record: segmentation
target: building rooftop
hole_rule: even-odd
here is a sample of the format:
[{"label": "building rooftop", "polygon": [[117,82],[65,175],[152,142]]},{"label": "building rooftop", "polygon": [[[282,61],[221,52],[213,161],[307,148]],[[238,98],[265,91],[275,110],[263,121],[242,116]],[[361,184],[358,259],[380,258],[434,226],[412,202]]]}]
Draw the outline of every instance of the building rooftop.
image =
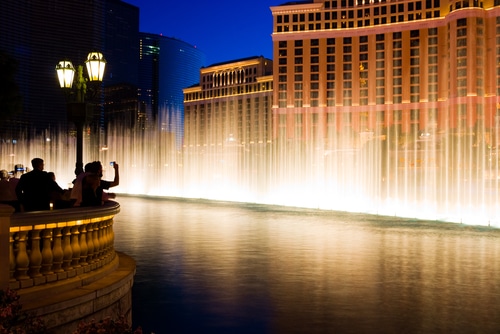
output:
[{"label": "building rooftop", "polygon": [[292,5],[305,4],[312,3],[315,1],[311,0],[305,0],[301,1],[291,1],[278,5],[279,6],[285,6]]},{"label": "building rooftop", "polygon": [[205,68],[210,67],[218,66],[227,64],[234,63],[238,62],[245,61],[258,58],[263,57],[262,55],[258,56],[253,56],[236,59],[226,61],[215,63],[205,67]]}]

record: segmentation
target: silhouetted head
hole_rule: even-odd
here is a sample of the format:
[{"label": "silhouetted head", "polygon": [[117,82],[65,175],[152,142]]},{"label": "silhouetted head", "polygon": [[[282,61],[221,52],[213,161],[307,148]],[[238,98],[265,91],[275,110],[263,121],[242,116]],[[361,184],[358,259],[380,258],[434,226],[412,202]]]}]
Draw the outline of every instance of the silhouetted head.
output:
[{"label": "silhouetted head", "polygon": [[44,160],[40,158],[35,158],[31,160],[31,162],[33,169],[43,170],[44,166]]}]

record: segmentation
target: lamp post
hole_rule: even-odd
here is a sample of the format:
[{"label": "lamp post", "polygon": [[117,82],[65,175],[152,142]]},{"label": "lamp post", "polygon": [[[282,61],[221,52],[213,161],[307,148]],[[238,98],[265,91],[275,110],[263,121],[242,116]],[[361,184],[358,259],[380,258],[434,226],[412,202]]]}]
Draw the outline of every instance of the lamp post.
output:
[{"label": "lamp post", "polygon": [[67,116],[68,120],[74,123],[77,130],[77,143],[75,171],[75,175],[79,175],[83,170],[83,127],[87,119],[87,112],[88,104],[86,103],[87,81],[94,82],[102,82],[106,62],[101,52],[90,52],[85,62],[87,70],[88,78],[84,78],[82,65],[77,66],[76,71],[71,61],[65,60],[60,61],[55,68],[58,76],[60,87],[65,90],[67,97]]}]

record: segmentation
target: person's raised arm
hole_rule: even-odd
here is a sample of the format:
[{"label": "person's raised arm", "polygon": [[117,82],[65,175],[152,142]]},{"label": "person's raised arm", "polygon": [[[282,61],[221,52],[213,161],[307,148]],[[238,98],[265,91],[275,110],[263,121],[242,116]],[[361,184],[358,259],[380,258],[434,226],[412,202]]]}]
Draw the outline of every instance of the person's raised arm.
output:
[{"label": "person's raised arm", "polygon": [[114,187],[119,185],[119,166],[115,161],[113,165],[113,166],[115,174],[114,176],[114,180],[110,183],[110,187]]}]

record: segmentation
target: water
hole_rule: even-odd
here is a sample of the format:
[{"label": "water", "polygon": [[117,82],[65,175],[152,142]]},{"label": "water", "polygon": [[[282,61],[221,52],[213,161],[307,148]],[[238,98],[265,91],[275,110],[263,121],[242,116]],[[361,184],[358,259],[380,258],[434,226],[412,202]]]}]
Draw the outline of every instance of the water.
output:
[{"label": "water", "polygon": [[[189,144],[177,148],[174,134],[161,130],[161,124],[148,124],[146,130],[112,126],[97,139],[85,132],[84,145],[84,162],[99,160],[104,164],[104,179],[112,181],[114,174],[108,162],[117,161],[120,166],[120,184],[113,192],[128,194],[190,198],[277,205],[327,210],[353,212],[500,227],[500,160],[491,135],[485,128],[474,133],[432,132],[419,135],[396,135],[390,131],[385,135],[368,132],[351,133],[329,132],[327,139],[320,136],[303,141],[293,141],[282,138],[252,143],[248,138],[225,137],[224,126],[205,129],[206,135],[199,145]],[[74,160],[68,157],[75,156],[75,138],[58,131],[47,131],[42,135],[25,135],[16,141],[0,141],[0,168],[12,169],[17,162],[28,166],[32,157],[43,157],[46,170],[55,172],[59,184],[65,189],[74,178]],[[187,131],[185,142],[192,143],[198,132]]]},{"label": "water", "polygon": [[500,230],[486,227],[340,212],[195,200],[142,198],[118,196],[122,211],[115,218],[115,248],[135,258],[138,264],[133,291],[133,327],[142,326],[145,333],[440,333],[499,333],[500,324]]}]

